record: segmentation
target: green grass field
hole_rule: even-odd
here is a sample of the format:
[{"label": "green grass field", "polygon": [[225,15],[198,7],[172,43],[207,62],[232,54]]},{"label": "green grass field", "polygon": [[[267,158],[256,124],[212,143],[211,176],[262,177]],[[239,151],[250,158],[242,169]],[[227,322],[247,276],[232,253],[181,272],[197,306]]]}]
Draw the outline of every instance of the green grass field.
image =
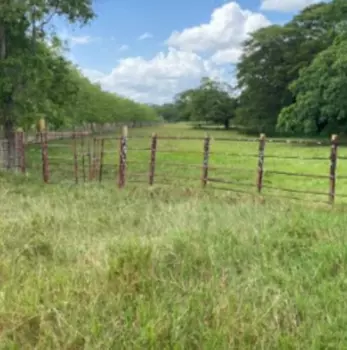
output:
[{"label": "green grass field", "polygon": [[[199,189],[201,169],[159,166],[166,163],[202,164],[201,141],[159,141],[158,150],[178,148],[178,153],[158,153],[158,172],[165,171],[173,177],[183,177],[171,186],[155,186],[149,190],[147,186],[130,184],[120,192],[115,185],[115,164],[117,160],[118,141],[107,141],[105,164],[105,181],[77,186],[70,185],[73,174],[69,141],[53,142],[57,147],[50,147],[50,157],[56,157],[56,164],[51,164],[52,177],[57,183],[66,177],[66,186],[53,184],[45,186],[37,178],[40,153],[36,145],[28,148],[28,162],[32,167],[27,177],[4,174],[0,177],[0,208],[2,215],[0,222],[0,349],[159,349],[347,349],[347,302],[344,294],[347,287],[347,218],[344,207],[333,208],[307,205],[274,197],[264,203],[247,196],[240,198],[223,191],[217,192]],[[254,182],[257,158],[236,158],[211,155],[211,163],[231,168],[220,176]],[[267,154],[329,156],[329,147],[314,148],[283,145],[268,145]],[[328,173],[329,163],[308,165],[304,162],[276,162],[265,159],[267,168]],[[257,143],[212,143],[211,151],[257,153]],[[204,132],[177,125],[157,128],[158,135],[201,136]],[[129,164],[129,173],[147,171],[149,153],[129,151],[128,159],[140,162]],[[267,174],[264,182],[305,189],[304,182],[278,179]],[[149,139],[129,140],[129,149],[149,147]],[[145,129],[129,130],[130,135],[149,135],[155,130]],[[232,132],[210,131],[213,137],[236,136]],[[248,178],[234,167],[250,168]],[[308,181],[307,187],[315,188],[321,183]],[[320,184],[326,191],[328,182]],[[345,167],[340,161],[339,171]],[[61,165],[57,157],[65,161]]]},{"label": "green grass field", "polygon": [[3,175],[0,179],[0,205],[2,216],[0,223],[0,349],[9,349],[262,349],[345,349],[347,345],[347,304],[345,296],[347,285],[347,217],[343,211],[321,209],[292,204],[274,199],[261,205],[246,197],[241,201],[197,191],[189,194],[169,187],[158,188],[150,192],[144,187],[129,187],[120,192],[110,183],[75,186],[46,186],[20,176],[13,178]]},{"label": "green grass field", "polygon": [[[267,142],[265,152],[265,167],[263,195],[271,197],[288,196],[304,199],[313,202],[320,201],[327,202],[329,189],[330,146],[292,144]],[[208,190],[216,187],[256,194],[256,175],[258,158],[258,142],[240,142],[218,141],[217,138],[244,138],[244,136],[232,131],[216,130],[210,129],[209,133],[212,138],[211,145],[211,152],[209,165],[216,168],[209,171],[209,177],[225,180],[233,183],[229,185],[209,183]],[[201,187],[203,140],[163,140],[159,139],[156,166],[155,185],[172,185],[176,188],[180,186],[190,187]],[[159,137],[171,136],[178,137],[197,137],[202,139],[207,131],[195,129],[185,124],[172,124],[151,128],[129,129],[127,182],[130,184],[134,182],[148,182],[148,174],[150,154],[149,150],[151,133],[156,132]],[[69,183],[74,182],[72,141],[55,141],[49,147],[51,182],[56,183],[62,182]],[[103,173],[103,181],[115,183],[117,176],[119,141],[111,138],[106,140]],[[347,161],[342,159],[338,161],[337,172],[336,203],[347,203],[347,193]],[[35,146],[28,149],[27,156],[29,167],[29,173],[32,178],[41,178],[41,157],[39,147]],[[291,176],[275,174],[271,171],[281,171],[304,174],[321,175],[322,178]],[[321,193],[317,195],[279,191],[278,188]],[[339,156],[347,157],[347,147],[339,147]],[[82,181],[82,157],[79,156],[79,180]],[[87,158],[85,156],[85,168],[87,173]],[[120,132],[109,137],[120,136]],[[311,157],[322,158],[310,160]],[[274,156],[284,157],[283,159]]]},{"label": "green grass field", "polygon": [[[132,180],[148,181],[149,151],[134,151],[149,147],[152,131],[160,136],[203,137],[205,131],[192,129],[185,125],[169,125],[155,128],[129,129],[129,136],[145,137],[129,140],[128,185],[120,192],[116,186],[118,155],[118,140],[106,141],[104,176],[102,183],[87,183],[83,186],[73,186],[73,162],[70,141],[54,141],[49,147],[51,178],[53,185],[43,186],[40,177],[40,150],[38,146],[30,146],[27,151],[28,177],[3,174],[0,178],[1,213],[0,228],[0,349],[339,349],[345,349],[347,345],[347,303],[344,296],[347,285],[347,217],[343,205],[333,208],[313,205],[313,196],[299,196],[311,200],[312,205],[276,198],[281,192],[264,189],[264,193],[273,194],[265,203],[252,196],[240,196],[231,192],[212,190],[213,184],[202,190],[200,182],[203,144],[201,140],[158,140],[156,184],[151,190],[146,184],[138,184]],[[314,147],[270,143],[266,146],[264,185],[328,192],[328,180],[288,177],[271,174],[270,170],[278,170],[329,175],[329,146]],[[210,165],[227,168],[209,172],[210,176],[250,183],[251,188],[235,184],[228,188],[256,193],[255,182],[257,157],[240,157],[226,155],[241,153],[257,155],[258,143],[228,142],[212,140]],[[327,157],[325,161],[266,158],[270,155],[312,157]],[[242,137],[234,132],[210,130],[211,138]],[[337,193],[346,193],[344,179],[337,180]],[[342,176],[347,173],[343,160],[338,163],[338,173]],[[346,155],[341,146],[340,155]],[[134,173],[145,173],[138,177]]]}]

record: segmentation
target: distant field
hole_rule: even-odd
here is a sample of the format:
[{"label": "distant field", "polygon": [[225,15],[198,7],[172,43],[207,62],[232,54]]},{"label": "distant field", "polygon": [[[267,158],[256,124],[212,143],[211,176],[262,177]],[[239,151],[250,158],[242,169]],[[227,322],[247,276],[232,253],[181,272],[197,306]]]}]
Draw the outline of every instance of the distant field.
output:
[{"label": "distant field", "polygon": [[[265,152],[264,195],[275,196],[282,195],[303,198],[313,201],[327,201],[329,188],[329,161],[330,149],[329,145],[322,146],[314,145],[282,144],[267,142]],[[212,138],[211,145],[210,166],[220,168],[209,171],[209,177],[235,182],[231,185],[209,184],[207,188],[218,187],[226,187],[233,190],[256,193],[256,176],[258,148],[258,142],[234,142],[213,140],[219,138],[245,138],[244,136],[232,131],[216,130],[210,129],[209,134]],[[203,140],[158,140],[155,184],[171,184],[176,186],[197,187],[201,186],[201,175]],[[148,150],[142,150],[150,147],[150,136],[154,131],[158,136],[191,137],[205,137],[206,130],[194,129],[190,126],[185,124],[170,124],[152,128],[129,129],[128,154],[128,163],[127,179],[129,183],[138,182],[147,182],[150,155]],[[73,170],[72,145],[71,141],[56,141],[49,147],[51,182],[64,182],[71,183],[74,177]],[[103,181],[116,181],[118,160],[119,140],[109,139],[105,143],[105,153],[103,175]],[[339,160],[337,170],[338,175],[336,192],[337,196],[336,203],[346,203],[347,199],[338,196],[347,194],[347,160]],[[32,177],[40,177],[41,167],[41,157],[39,149],[37,146],[30,148],[27,153],[29,167]],[[271,171],[282,171],[294,173],[321,175],[326,178],[301,177],[272,174]],[[280,187],[287,189],[316,192],[322,192],[322,195],[298,194],[276,190]],[[347,157],[347,147],[339,147],[339,156]],[[82,182],[82,158],[79,156],[79,177]],[[326,159],[320,160],[309,160],[313,157]],[[272,156],[283,156],[287,159],[274,158]],[[87,170],[87,158],[85,158],[85,165]],[[120,136],[120,132],[112,136]],[[131,137],[144,137],[138,139]]]}]

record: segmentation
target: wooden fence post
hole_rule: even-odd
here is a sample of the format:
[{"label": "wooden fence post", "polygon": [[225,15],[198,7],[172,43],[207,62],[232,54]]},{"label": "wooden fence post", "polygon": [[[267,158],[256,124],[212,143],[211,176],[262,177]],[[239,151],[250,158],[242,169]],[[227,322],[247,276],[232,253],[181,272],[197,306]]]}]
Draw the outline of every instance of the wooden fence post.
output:
[{"label": "wooden fence post", "polygon": [[264,162],[265,150],[265,145],[266,139],[265,134],[260,134],[259,143],[258,160],[257,179],[257,187],[258,193],[261,193],[263,185]]},{"label": "wooden fence post", "polygon": [[92,171],[92,163],[91,146],[91,140],[89,135],[88,139],[87,148],[88,165],[88,180],[91,181]]},{"label": "wooden fence post", "polygon": [[42,159],[42,164],[43,180],[46,185],[49,181],[49,172],[48,153],[48,148],[47,131],[41,131],[40,134],[41,143]]},{"label": "wooden fence post", "polygon": [[77,145],[76,132],[73,132],[73,151],[74,163],[74,167],[75,183],[78,184],[78,160],[77,149]]},{"label": "wooden fence post", "polygon": [[93,139],[92,147],[91,164],[91,180],[93,180],[95,179],[96,169],[96,164],[97,146],[97,140],[95,136]]},{"label": "wooden fence post", "polygon": [[16,150],[15,155],[16,153],[16,159],[18,163],[17,165],[21,172],[24,173],[26,172],[25,166],[26,162],[25,161],[25,151],[24,132],[22,131],[17,131],[15,135],[16,145]]},{"label": "wooden fence post", "polygon": [[100,156],[99,173],[99,180],[100,184],[102,182],[103,168],[104,152],[104,143],[105,139],[103,138],[102,137],[101,142]]},{"label": "wooden fence post", "polygon": [[338,145],[338,140],[337,135],[332,135],[331,139],[331,143],[330,164],[330,183],[329,200],[331,204],[334,204],[335,198],[336,178],[337,155]]},{"label": "wooden fence post", "polygon": [[82,132],[81,141],[81,147],[82,153],[81,151],[82,157],[82,168],[83,180],[84,184],[86,180],[85,165],[85,154],[84,139],[84,135]]},{"label": "wooden fence post", "polygon": [[23,130],[20,134],[20,145],[21,147],[20,152],[21,156],[20,157],[20,165],[21,171],[22,173],[26,173],[26,166],[25,149],[25,138]]},{"label": "wooden fence post", "polygon": [[154,183],[155,167],[156,159],[157,141],[157,136],[154,132],[152,135],[151,150],[150,168],[149,175],[149,185],[151,185],[151,187]]},{"label": "wooden fence post", "polygon": [[208,134],[207,133],[204,139],[203,154],[203,159],[202,178],[202,186],[205,187],[206,187],[208,180],[208,164],[209,160],[210,142],[210,138]]},{"label": "wooden fence post", "polygon": [[125,185],[126,173],[126,168],[127,148],[127,137],[128,131],[127,126],[124,126],[122,131],[122,135],[120,141],[120,153],[119,166],[118,187],[122,189]]}]

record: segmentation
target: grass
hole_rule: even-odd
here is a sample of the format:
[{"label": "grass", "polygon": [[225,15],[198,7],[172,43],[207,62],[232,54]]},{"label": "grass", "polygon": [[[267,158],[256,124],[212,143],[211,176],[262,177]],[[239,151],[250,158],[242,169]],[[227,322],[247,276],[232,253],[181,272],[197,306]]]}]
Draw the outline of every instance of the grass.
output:
[{"label": "grass", "polygon": [[[282,144],[267,142],[265,152],[265,169],[263,194],[272,197],[293,195],[285,191],[278,191],[279,188],[323,193],[318,195],[300,193],[292,196],[311,201],[327,201],[329,189],[330,146],[309,146],[294,144]],[[236,191],[246,191],[256,194],[256,177],[258,150],[258,142],[235,142],[214,140],[220,138],[244,138],[235,131],[209,130],[209,132],[212,138],[211,145],[210,166],[219,168],[209,171],[209,176],[231,182],[231,185],[218,185],[210,183],[208,188],[221,187]],[[155,184],[160,185],[172,184],[176,186],[201,187],[201,175],[203,140],[158,140]],[[194,129],[184,124],[171,124],[152,128],[129,129],[129,137],[141,137],[128,140],[128,160],[127,181],[148,183],[149,151],[151,133],[156,132],[158,136],[193,137],[204,138],[205,130]],[[72,183],[74,178],[72,145],[70,141],[56,142],[49,147],[51,182],[60,182]],[[115,182],[117,175],[119,141],[114,139],[107,139],[105,143],[105,155],[103,173],[103,181]],[[347,164],[342,158],[338,163],[337,172],[336,203],[347,203]],[[28,148],[27,155],[29,167],[29,172],[33,178],[41,178],[41,159],[40,150],[37,146]],[[280,171],[318,175],[326,178],[300,177],[275,174],[270,171]],[[347,157],[347,147],[339,147],[339,156]],[[82,181],[82,157],[79,156],[79,180]],[[300,157],[296,159],[276,158],[272,156],[293,157]],[[321,160],[309,160],[313,157],[321,157],[326,158]],[[85,163],[87,168],[87,157]]]},{"label": "grass", "polygon": [[[68,350],[91,349],[347,349],[347,303],[344,295],[347,287],[347,219],[345,207],[330,208],[273,198],[262,203],[251,196],[238,198],[228,192],[199,189],[201,169],[172,167],[163,169],[173,177],[182,177],[177,187],[157,185],[153,187],[128,185],[122,192],[114,186],[117,152],[106,154],[105,181],[100,184],[91,182],[81,186],[72,186],[64,161],[51,164],[52,178],[57,182],[67,178],[66,186],[55,185],[43,186],[36,176],[34,165],[39,163],[39,148],[30,147],[27,155],[31,168],[28,177],[0,175],[0,348],[1,349],[64,349]],[[158,153],[158,173],[161,164],[178,162],[201,164],[202,155],[194,152],[202,149],[202,141],[160,141],[159,148],[179,148],[177,153]],[[256,159],[211,155],[211,163],[229,166],[231,171],[223,175],[247,181],[246,177],[233,167],[250,167],[250,180],[254,180]],[[329,147],[310,147],[270,144],[267,153],[307,156],[329,154]],[[268,157],[265,165],[293,171],[327,172],[329,164],[291,162],[287,160],[276,163]],[[214,141],[211,149],[223,152],[257,152],[257,143],[227,143]],[[129,173],[147,170],[148,152],[129,151],[128,158],[140,163],[129,163]],[[178,125],[173,128],[164,126],[157,130],[159,134],[201,136],[203,132]],[[53,143],[60,147],[50,147],[50,156],[71,160],[70,143],[65,141]],[[265,179],[276,184],[305,189],[304,182],[276,177],[266,173]],[[148,140],[129,140],[129,148],[148,147]],[[153,130],[145,129],[130,130],[131,134],[150,135]],[[108,140],[106,150],[110,152],[118,149],[116,141]],[[222,131],[211,131],[213,137],[236,136]],[[317,187],[320,183],[308,180],[308,186]],[[343,191],[343,180],[339,180],[338,189]],[[345,166],[341,160],[339,171]],[[185,177],[193,177],[191,183]]]},{"label": "grass", "polygon": [[347,303],[344,295],[347,287],[347,240],[345,232],[347,217],[344,212],[315,209],[274,200],[261,205],[251,200],[236,201],[227,196],[218,198],[200,190],[188,194],[162,187],[149,191],[142,187],[119,191],[110,184],[75,187],[53,186],[43,187],[27,179],[2,177],[0,181],[0,208],[2,215],[0,222],[0,349],[282,349],[345,349],[347,345]]}]

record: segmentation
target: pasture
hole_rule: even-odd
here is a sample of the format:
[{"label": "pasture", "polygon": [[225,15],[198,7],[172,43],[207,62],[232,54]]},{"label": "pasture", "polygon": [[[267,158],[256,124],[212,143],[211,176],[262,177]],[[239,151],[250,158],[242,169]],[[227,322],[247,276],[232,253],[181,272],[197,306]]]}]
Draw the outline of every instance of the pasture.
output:
[{"label": "pasture", "polygon": [[[203,139],[207,130],[193,129],[187,124],[172,124],[149,128],[129,129],[127,160],[127,184],[148,183],[148,176],[150,156],[151,134],[155,133],[159,136],[157,148],[154,185],[172,185],[176,187],[200,188],[201,184],[203,157]],[[278,142],[283,140],[271,139],[266,142],[265,151],[263,187],[262,194],[266,197],[292,197],[312,202],[327,202],[329,189],[330,145],[296,143]],[[246,192],[252,194],[257,194],[256,182],[259,144],[256,137],[246,138],[236,132],[212,129],[207,131],[210,136],[209,177],[213,179],[222,180],[228,183],[208,183],[207,190],[215,188],[229,190],[233,196]],[[50,142],[49,146],[50,182],[55,183],[74,183],[73,145],[71,140]],[[118,174],[119,154],[119,139],[121,131],[107,135],[105,139],[105,153],[103,161],[102,181],[116,183]],[[338,150],[336,194],[336,203],[347,203],[347,146],[341,146]],[[30,177],[41,179],[42,164],[40,146],[30,146],[27,151],[27,160]],[[83,182],[83,167],[88,179],[88,158],[84,156],[84,168],[82,164],[82,149],[86,154],[88,140],[85,138],[83,148],[78,140],[78,171],[79,183]],[[228,139],[240,139],[244,141],[229,141]],[[169,139],[164,137],[176,137],[179,139]],[[322,140],[322,142],[329,143],[329,139]],[[198,139],[180,139],[185,137]]]},{"label": "pasture", "polygon": [[[33,171],[28,177],[4,175],[0,177],[0,208],[2,215],[0,222],[0,349],[280,349],[345,349],[347,342],[347,304],[345,299],[347,259],[346,217],[343,207],[338,210],[303,205],[274,197],[262,205],[248,196],[237,198],[227,192],[199,191],[201,169],[163,168],[173,177],[182,177],[177,186],[155,186],[149,191],[146,185],[129,184],[121,191],[116,188],[113,165],[118,159],[116,153],[106,153],[105,164],[111,164],[102,183],[88,183],[84,186],[43,185],[33,179]],[[185,154],[185,150],[202,151],[202,142],[159,141],[158,147],[178,147],[182,151],[166,156],[158,151],[158,173],[160,156],[166,162],[202,163],[202,155],[194,152]],[[250,181],[254,181],[257,158],[243,160],[236,158],[229,161],[211,155],[211,163],[250,168]],[[298,147],[298,155],[329,154],[329,148],[277,146],[272,151],[290,154]],[[182,126],[158,128],[158,133],[201,135],[201,131],[188,129]],[[309,166],[296,162],[291,170],[329,173],[329,164]],[[149,152],[129,151],[128,157],[148,164]],[[56,156],[72,160],[68,147],[55,147]],[[106,151],[118,150],[118,143],[111,139],[107,144]],[[33,146],[29,152],[32,164],[40,158]],[[135,149],[144,147],[143,139],[129,141]],[[140,163],[129,164],[129,172],[141,172]],[[223,142],[220,147],[212,143],[211,150],[229,151]],[[245,151],[257,154],[257,144],[251,143]],[[150,135],[153,130],[129,130],[129,132]],[[291,176],[285,184],[305,188],[301,182],[291,182]],[[239,171],[225,174],[247,180]],[[194,183],[198,189],[187,194],[185,188]],[[183,178],[191,176],[195,179],[190,184]],[[225,135],[223,131],[213,131],[212,135]],[[265,160],[267,167],[278,164]],[[241,146],[233,143],[234,151]]]}]

